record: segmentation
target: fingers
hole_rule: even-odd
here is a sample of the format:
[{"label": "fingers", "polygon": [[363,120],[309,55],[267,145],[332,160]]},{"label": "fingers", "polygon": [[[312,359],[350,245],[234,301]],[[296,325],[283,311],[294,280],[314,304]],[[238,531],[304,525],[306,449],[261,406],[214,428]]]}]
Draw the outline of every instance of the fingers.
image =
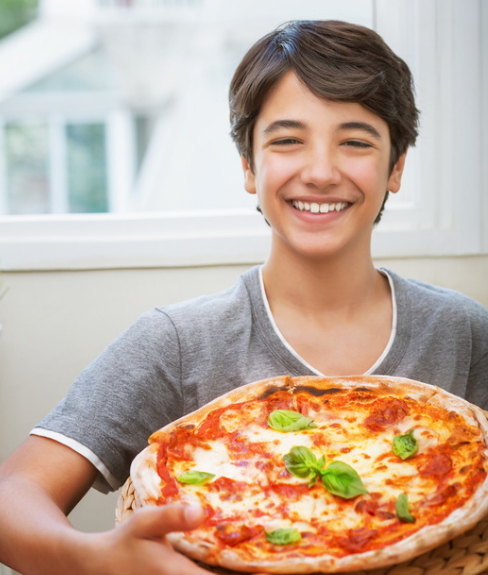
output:
[{"label": "fingers", "polygon": [[185,505],[183,513],[187,526],[186,530],[190,530],[195,528],[199,526],[203,521],[205,517],[203,509],[200,505],[193,504],[191,505]]},{"label": "fingers", "polygon": [[171,575],[184,575],[213,575],[213,572],[209,571],[198,565],[191,560],[175,552],[171,555],[171,560],[165,564],[165,568],[167,569],[167,573]]},{"label": "fingers", "polygon": [[135,535],[141,538],[151,539],[156,538],[160,538],[168,533],[176,531],[188,531],[194,529],[200,525],[204,518],[204,513],[201,505],[175,505],[177,504],[158,507],[148,507],[138,510],[128,522]]},{"label": "fingers", "polygon": [[177,505],[146,507],[138,510],[126,521],[116,529],[99,535],[98,553],[91,555],[92,559],[94,555],[97,562],[96,567],[86,572],[122,575],[140,573],[147,575],[211,575],[208,571],[200,567],[188,558],[173,550],[166,537],[169,532],[188,531],[197,527],[204,519],[204,512],[200,505]]},{"label": "fingers", "polygon": [[[125,523],[125,527],[129,528],[136,539],[157,540],[165,545],[159,550],[166,548],[167,555],[159,559],[164,569],[164,573],[188,575],[212,575],[209,571],[203,569],[184,556],[174,552],[169,544],[165,540],[165,535],[172,532],[187,531],[194,529],[202,523],[205,517],[202,507],[198,505],[187,505],[176,504],[156,507],[147,507],[140,509]],[[263,573],[257,573],[253,575],[267,575]],[[151,543],[147,541],[150,546],[156,542]]]}]

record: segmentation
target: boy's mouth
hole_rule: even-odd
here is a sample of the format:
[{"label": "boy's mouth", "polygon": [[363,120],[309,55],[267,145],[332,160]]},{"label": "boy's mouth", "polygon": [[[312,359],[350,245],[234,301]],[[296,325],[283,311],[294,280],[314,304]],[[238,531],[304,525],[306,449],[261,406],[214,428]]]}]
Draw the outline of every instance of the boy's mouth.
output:
[{"label": "boy's mouth", "polygon": [[332,203],[320,203],[312,202],[305,202],[294,200],[292,202],[293,207],[300,211],[311,212],[309,213],[320,214],[328,213],[334,211],[338,212],[343,210],[349,206],[350,204],[346,202]]}]

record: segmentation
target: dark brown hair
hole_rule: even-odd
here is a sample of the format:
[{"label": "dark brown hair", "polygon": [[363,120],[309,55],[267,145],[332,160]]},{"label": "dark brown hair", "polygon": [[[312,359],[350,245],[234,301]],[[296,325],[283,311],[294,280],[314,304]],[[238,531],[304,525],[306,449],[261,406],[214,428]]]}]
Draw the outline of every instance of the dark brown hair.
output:
[{"label": "dark brown hair", "polygon": [[[310,91],[319,97],[334,101],[354,102],[359,103],[386,121],[389,127],[391,143],[390,172],[406,149],[415,143],[418,132],[419,112],[415,104],[412,75],[406,63],[393,52],[376,32],[368,28],[340,21],[292,21],[270,33],[254,44],[238,66],[231,83],[229,93],[231,135],[239,151],[247,160],[253,170],[253,131],[256,120],[266,98],[271,90],[287,71],[292,70]],[[381,217],[382,208],[376,221]]]}]

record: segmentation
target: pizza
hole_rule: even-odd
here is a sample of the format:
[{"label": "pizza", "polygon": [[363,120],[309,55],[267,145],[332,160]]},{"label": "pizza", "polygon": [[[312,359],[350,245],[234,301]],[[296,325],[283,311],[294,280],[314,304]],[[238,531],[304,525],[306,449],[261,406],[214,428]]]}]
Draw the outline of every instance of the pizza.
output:
[{"label": "pizza", "polygon": [[205,511],[205,522],[194,531],[168,534],[167,539],[176,549],[199,562],[244,572],[291,573],[333,572],[377,568],[406,561],[473,527],[488,511],[488,422],[480,409],[437,387],[406,379],[378,376],[321,378],[285,376],[251,383],[221,396],[204,407],[160,429],[149,438],[149,445],[132,461],[131,478],[139,505],[163,505],[173,503],[200,503]]}]

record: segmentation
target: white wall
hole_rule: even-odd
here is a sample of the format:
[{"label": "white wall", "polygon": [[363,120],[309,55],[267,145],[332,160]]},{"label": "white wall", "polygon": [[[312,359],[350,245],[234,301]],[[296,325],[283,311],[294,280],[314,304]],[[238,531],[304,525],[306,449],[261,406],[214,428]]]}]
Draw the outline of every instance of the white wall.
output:
[{"label": "white wall", "polygon": [[[5,298],[0,301],[0,322],[4,326],[0,338],[0,460],[4,460],[15,447],[20,444],[34,425],[65,393],[74,377],[121,331],[141,313],[154,306],[182,300],[200,294],[211,293],[231,285],[249,265],[165,269],[115,270],[2,273],[4,284],[10,288]],[[459,258],[377,260],[377,265],[388,267],[407,277],[414,277],[458,290],[476,299],[488,307],[488,255]],[[72,514],[73,524],[84,530],[104,530],[113,526],[116,495],[104,496],[92,491]]]}]

